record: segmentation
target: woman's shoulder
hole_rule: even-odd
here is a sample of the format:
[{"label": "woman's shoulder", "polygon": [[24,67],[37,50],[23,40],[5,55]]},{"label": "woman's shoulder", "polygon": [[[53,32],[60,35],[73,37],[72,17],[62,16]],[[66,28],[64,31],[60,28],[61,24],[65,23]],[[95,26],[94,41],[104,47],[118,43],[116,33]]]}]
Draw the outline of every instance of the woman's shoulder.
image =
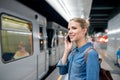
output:
[{"label": "woman's shoulder", "polygon": [[93,48],[89,51],[88,50],[88,55],[91,56],[98,56],[98,52]]}]

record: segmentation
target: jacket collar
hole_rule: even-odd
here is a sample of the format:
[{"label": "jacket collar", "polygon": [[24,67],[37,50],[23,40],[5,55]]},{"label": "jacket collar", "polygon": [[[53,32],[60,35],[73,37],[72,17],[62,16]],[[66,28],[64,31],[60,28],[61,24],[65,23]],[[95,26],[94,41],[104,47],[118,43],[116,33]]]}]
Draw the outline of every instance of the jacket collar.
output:
[{"label": "jacket collar", "polygon": [[76,51],[81,52],[85,51],[88,47],[93,47],[93,44],[91,42],[87,42],[86,44],[81,47],[77,48],[76,46]]}]

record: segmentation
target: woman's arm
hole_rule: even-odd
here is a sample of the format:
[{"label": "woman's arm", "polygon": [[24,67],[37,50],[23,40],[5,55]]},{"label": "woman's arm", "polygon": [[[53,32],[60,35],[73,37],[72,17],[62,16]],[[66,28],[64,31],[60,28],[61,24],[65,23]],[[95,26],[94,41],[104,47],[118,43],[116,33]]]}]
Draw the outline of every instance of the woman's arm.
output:
[{"label": "woman's arm", "polygon": [[68,57],[72,48],[73,43],[68,41],[68,40],[65,39],[64,44],[65,42],[65,48],[64,53],[62,58],[59,62],[57,66],[59,67],[59,70],[60,74],[66,74],[68,72],[68,68],[69,62],[68,61]]},{"label": "woman's arm", "polygon": [[99,80],[99,76],[100,66],[98,54],[95,50],[93,50],[88,53],[88,54],[86,66],[86,80]]},{"label": "woman's arm", "polygon": [[65,64],[62,63],[62,59],[60,60],[59,61],[57,65],[58,68],[59,66],[59,72],[62,76],[63,75],[67,73],[68,73],[68,68],[69,62],[67,60]]}]

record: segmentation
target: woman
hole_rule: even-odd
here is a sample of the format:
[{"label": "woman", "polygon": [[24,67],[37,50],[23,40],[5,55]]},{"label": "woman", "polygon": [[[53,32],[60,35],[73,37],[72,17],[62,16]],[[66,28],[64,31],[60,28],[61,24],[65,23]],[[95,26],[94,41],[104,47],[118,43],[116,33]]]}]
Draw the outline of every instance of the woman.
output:
[{"label": "woman", "polygon": [[26,46],[24,42],[20,42],[18,46],[18,50],[19,48],[18,52],[17,50],[14,56],[14,59],[16,59],[24,57],[29,56],[29,54],[26,50],[25,48]]},{"label": "woman", "polygon": [[[88,42],[87,41],[86,37],[87,35],[87,31],[89,24],[88,26],[88,21],[84,20],[86,19],[78,18],[73,18],[73,20],[72,18],[68,24],[68,35],[66,35],[70,37],[70,43],[66,38],[65,41],[65,48],[64,53],[62,58],[59,62],[57,66],[59,67],[59,71],[61,75],[63,75],[67,73],[68,73],[68,80],[99,80],[99,68],[100,70],[99,62],[98,53],[93,49],[89,50],[88,53],[86,61],[84,59],[86,51],[87,50],[90,48],[94,48],[93,47],[92,43]],[[75,42],[76,44],[76,48],[72,49],[73,43]]]}]

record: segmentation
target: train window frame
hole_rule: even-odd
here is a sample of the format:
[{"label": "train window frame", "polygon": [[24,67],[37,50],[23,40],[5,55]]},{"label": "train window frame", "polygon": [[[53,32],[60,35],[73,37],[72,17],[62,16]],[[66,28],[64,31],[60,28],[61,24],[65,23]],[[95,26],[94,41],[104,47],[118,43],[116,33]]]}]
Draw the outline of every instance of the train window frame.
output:
[{"label": "train window frame", "polygon": [[[0,45],[1,46],[1,58],[3,63],[9,63],[9,62],[12,62],[17,60],[19,60],[30,56],[33,55],[33,32],[32,29],[33,29],[33,26],[31,21],[28,21],[28,20],[19,17],[21,17],[13,16],[14,15],[8,14],[8,13],[4,13],[4,12],[0,14],[0,38],[1,38],[1,41],[0,41],[1,45]],[[27,36],[26,39],[28,39],[28,41],[29,43],[27,43],[25,44],[21,41],[21,42],[19,46],[20,47],[21,44],[23,46],[24,45],[24,46],[27,45],[27,49],[29,47],[29,55],[23,56],[22,57],[18,58],[15,59],[15,58],[13,58],[15,56],[15,52],[17,52],[17,47],[15,51],[14,50],[13,51],[11,50],[12,52],[9,52],[9,50],[8,51],[6,50],[8,52],[8,55],[7,54],[5,54],[6,52],[4,52],[4,49],[5,49],[3,45],[6,45],[4,44],[6,42],[4,41],[5,39],[4,39],[5,37],[8,36],[8,34],[10,32],[10,34],[14,34],[14,33],[18,35],[20,35],[19,37],[24,37],[25,38],[25,36]],[[22,25],[22,28],[19,30],[19,28],[17,29],[17,28],[13,28],[14,26],[13,25],[9,25],[13,27],[11,28],[7,26],[7,28],[5,27],[6,25],[2,25],[5,24],[4,22],[5,22],[5,21],[2,20],[6,20],[3,17],[5,17],[8,18],[8,25],[10,22],[11,24],[16,24],[16,25],[19,25],[17,27],[21,27],[20,24],[24,24],[24,26]],[[8,37],[7,40],[6,39],[7,43],[10,43],[9,39],[11,39]],[[12,45],[9,44],[9,45],[6,46],[16,46],[13,44]],[[5,35],[4,38],[3,37],[2,34],[4,34]],[[11,57],[12,56],[12,58],[9,59],[8,56]],[[6,21],[6,24],[7,24],[7,21]],[[26,30],[23,29],[26,28]],[[15,42],[13,41],[12,43]],[[20,38],[18,40],[19,41]],[[28,45],[30,45],[30,47]],[[5,55],[7,55],[6,57]],[[18,23],[20,23],[18,24]],[[23,34],[25,34],[23,35]],[[14,37],[16,37],[14,36]],[[11,55],[11,54],[13,54]],[[12,21],[13,21],[13,22]],[[16,26],[15,26],[16,27]],[[5,34],[4,34],[5,33]],[[6,35],[5,34],[6,34]],[[13,35],[12,35],[13,36]],[[17,38],[16,38],[17,39]],[[14,40],[14,39],[13,39]],[[22,40],[22,39],[21,39]],[[17,40],[16,40],[17,41]],[[18,45],[18,44],[17,44]],[[18,46],[17,46],[18,47]],[[14,47],[15,48],[15,47]],[[8,59],[8,60],[7,60]]]}]

